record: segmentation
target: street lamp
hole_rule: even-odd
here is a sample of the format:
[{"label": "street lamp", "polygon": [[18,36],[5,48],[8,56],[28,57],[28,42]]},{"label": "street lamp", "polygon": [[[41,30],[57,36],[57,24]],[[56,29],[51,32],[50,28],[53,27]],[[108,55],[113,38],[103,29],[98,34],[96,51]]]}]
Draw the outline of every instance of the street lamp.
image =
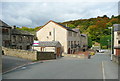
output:
[{"label": "street lamp", "polygon": [[108,40],[108,50],[109,48],[109,42],[110,40],[108,38],[107,42]]},{"label": "street lamp", "polygon": [[113,36],[113,31],[112,33],[113,29],[112,27],[108,27],[108,29],[111,29],[111,60],[112,62],[112,57],[113,53],[112,55],[113,51],[113,45],[112,44],[113,40],[112,36],[113,38],[112,34]]}]

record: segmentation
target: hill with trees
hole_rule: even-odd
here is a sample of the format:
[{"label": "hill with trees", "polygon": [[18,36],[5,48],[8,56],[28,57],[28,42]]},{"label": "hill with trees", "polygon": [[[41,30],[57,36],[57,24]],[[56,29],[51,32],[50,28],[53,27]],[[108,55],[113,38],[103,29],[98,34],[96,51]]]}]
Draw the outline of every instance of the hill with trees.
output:
[{"label": "hill with trees", "polygon": [[[110,38],[111,30],[107,28],[109,27],[112,27],[114,23],[115,24],[120,24],[120,21],[117,19],[120,19],[120,15],[118,16],[116,16],[112,15],[111,17],[107,17],[107,15],[102,15],[104,16],[98,16],[97,18],[81,19],[69,21],[64,22],[60,22],[60,24],[66,25],[68,27],[72,28],[76,28],[80,29],[80,32],[84,34],[87,34],[89,38],[89,42],[90,41],[101,43],[101,45],[104,45],[102,46],[107,45],[108,47],[108,42],[107,42],[108,40],[111,41]],[[17,29],[28,31],[34,34],[35,34],[35,33],[41,26],[33,28],[25,27],[19,28]],[[101,40],[105,42],[107,43],[105,43],[101,42]],[[90,45],[89,45],[90,47],[92,46]]]}]

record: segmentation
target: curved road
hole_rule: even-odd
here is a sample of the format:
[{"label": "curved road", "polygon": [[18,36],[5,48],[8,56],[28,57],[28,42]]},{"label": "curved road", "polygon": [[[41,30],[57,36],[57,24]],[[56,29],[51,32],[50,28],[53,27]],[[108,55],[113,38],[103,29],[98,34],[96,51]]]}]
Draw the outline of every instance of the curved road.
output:
[{"label": "curved road", "polygon": [[110,56],[107,54],[97,54],[90,59],[81,59],[69,57],[64,57],[60,59],[48,61],[46,61],[42,63],[38,63],[27,65],[21,68],[19,68],[15,70],[10,72],[3,75],[3,79],[118,79],[118,65],[111,61],[110,60]]}]

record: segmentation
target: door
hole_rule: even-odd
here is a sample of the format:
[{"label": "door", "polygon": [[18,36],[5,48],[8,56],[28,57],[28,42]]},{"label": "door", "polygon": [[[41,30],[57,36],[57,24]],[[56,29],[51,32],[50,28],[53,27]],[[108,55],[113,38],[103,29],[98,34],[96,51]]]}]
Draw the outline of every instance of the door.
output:
[{"label": "door", "polygon": [[120,55],[120,48],[117,48],[116,51],[116,56]]},{"label": "door", "polygon": [[60,56],[60,52],[61,48],[59,47],[57,47],[57,56]]},{"label": "door", "polygon": [[69,47],[68,52],[68,54],[70,54],[70,50],[71,51]]}]

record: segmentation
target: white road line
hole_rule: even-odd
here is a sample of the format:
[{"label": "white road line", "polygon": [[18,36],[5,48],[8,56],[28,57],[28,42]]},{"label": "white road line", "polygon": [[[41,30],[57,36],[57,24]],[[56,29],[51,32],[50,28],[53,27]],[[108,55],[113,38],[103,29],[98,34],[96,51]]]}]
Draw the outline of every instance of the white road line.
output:
[{"label": "white road line", "polygon": [[104,64],[102,60],[102,69],[103,77],[103,81],[105,81],[105,73]]}]

